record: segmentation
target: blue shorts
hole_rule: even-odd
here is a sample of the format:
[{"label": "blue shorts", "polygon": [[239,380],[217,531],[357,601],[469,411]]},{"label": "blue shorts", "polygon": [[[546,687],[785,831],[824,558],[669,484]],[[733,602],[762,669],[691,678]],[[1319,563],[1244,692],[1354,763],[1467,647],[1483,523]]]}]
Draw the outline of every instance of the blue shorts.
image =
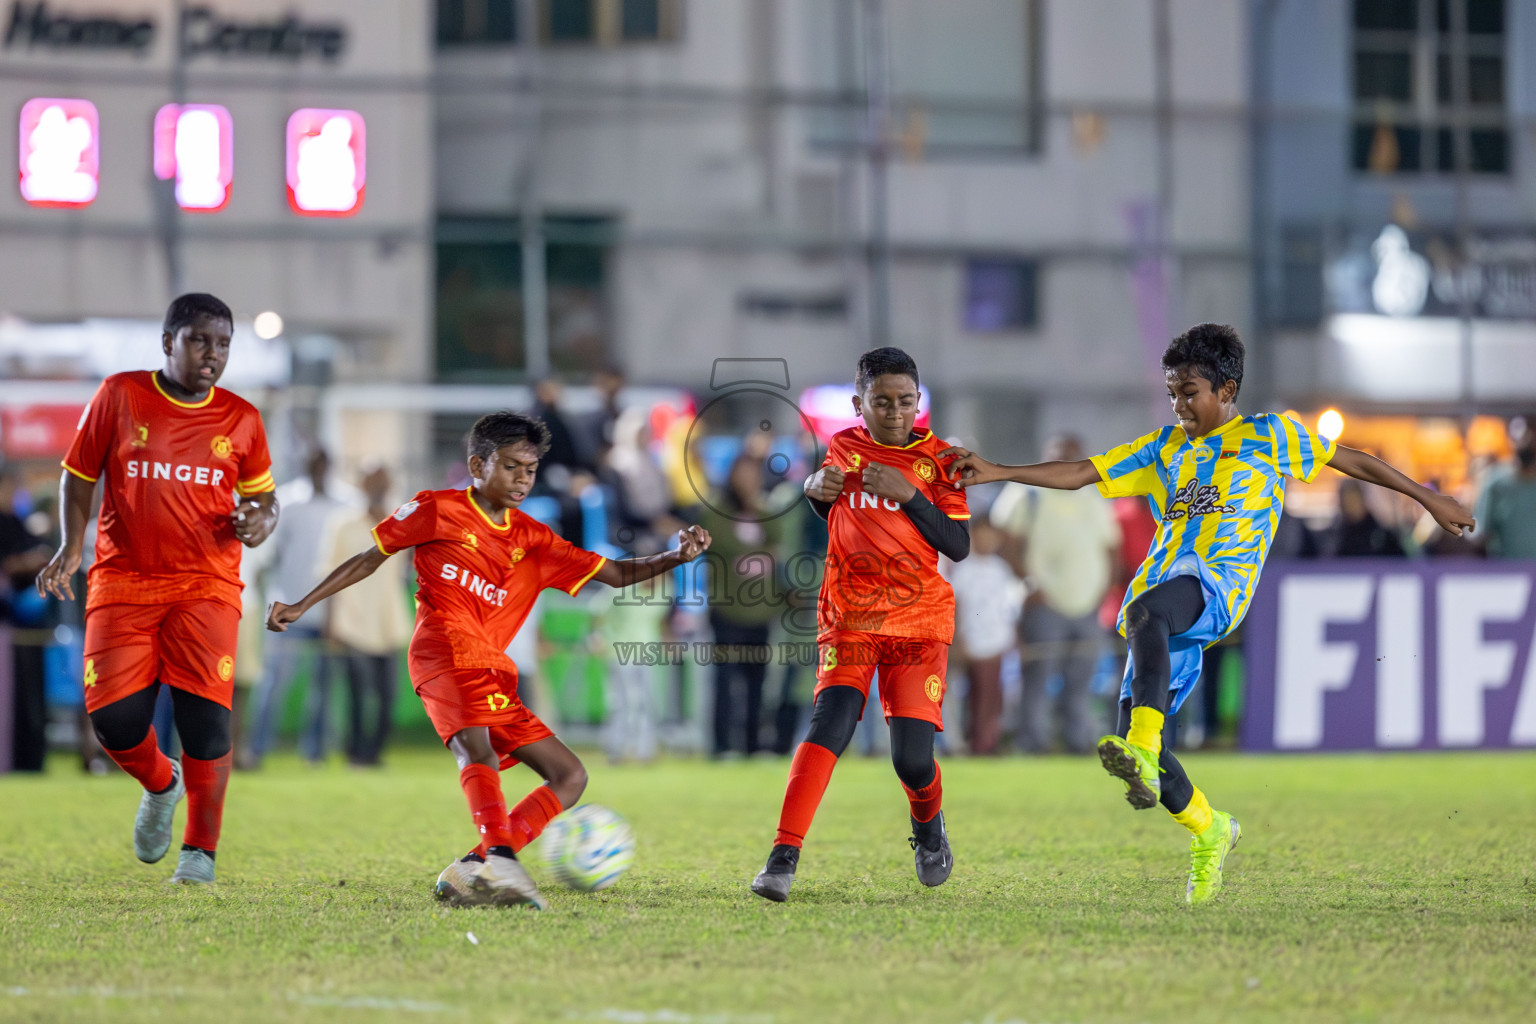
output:
[{"label": "blue shorts", "polygon": [[[1226,636],[1234,628],[1219,589],[1209,570],[1197,556],[1185,555],[1176,561],[1157,583],[1182,575],[1193,576],[1200,580],[1206,601],[1205,608],[1201,615],[1189,629],[1170,638],[1170,683],[1168,716],[1175,714],[1199,681],[1202,672],[1204,648]],[[1133,660],[1128,652],[1120,694],[1121,701],[1132,698]]]}]

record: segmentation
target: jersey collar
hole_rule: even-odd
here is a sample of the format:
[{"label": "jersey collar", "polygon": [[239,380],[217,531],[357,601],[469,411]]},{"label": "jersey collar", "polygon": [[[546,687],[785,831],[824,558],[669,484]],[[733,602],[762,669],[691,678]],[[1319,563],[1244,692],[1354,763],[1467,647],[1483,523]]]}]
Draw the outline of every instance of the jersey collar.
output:
[{"label": "jersey collar", "polygon": [[909,449],[921,444],[933,436],[931,429],[923,431],[919,437],[903,445],[887,445],[873,438],[867,427],[862,426],[858,429],[863,431],[867,440],[877,446],[901,450]]},{"label": "jersey collar", "polygon": [[472,497],[472,485],[465,489],[463,493],[466,501],[481,518],[493,529],[504,532],[511,529],[513,510],[507,510],[505,524],[496,524]]},{"label": "jersey collar", "polygon": [[[1196,438],[1186,438],[1187,442],[1192,445],[1204,443],[1216,443],[1221,437],[1239,427],[1247,418],[1239,414],[1209,433]],[[1180,429],[1176,424],[1174,429]]]},{"label": "jersey collar", "polygon": [[150,370],[151,381],[156,391],[163,397],[177,407],[189,409],[205,408],[213,399],[217,389],[211,385],[207,395],[202,401],[194,403],[182,402],[169,395],[160,384],[158,371]]}]

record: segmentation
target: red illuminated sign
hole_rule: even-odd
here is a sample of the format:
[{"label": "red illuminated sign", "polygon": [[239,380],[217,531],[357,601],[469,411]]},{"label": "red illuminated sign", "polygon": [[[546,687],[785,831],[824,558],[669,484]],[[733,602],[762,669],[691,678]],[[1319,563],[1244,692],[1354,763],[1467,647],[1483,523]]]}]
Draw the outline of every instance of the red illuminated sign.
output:
[{"label": "red illuminated sign", "polygon": [[57,458],[65,453],[73,439],[83,414],[83,406],[43,404],[0,407],[0,451],[6,458]]},{"label": "red illuminated sign", "polygon": [[304,216],[344,217],[354,215],[363,205],[366,179],[365,125],[361,115],[352,110],[304,108],[294,112],[287,124],[287,194],[289,203],[294,212]]},{"label": "red illuminated sign", "polygon": [[194,212],[216,212],[225,208],[230,198],[233,174],[232,119],[228,109],[218,105],[170,104],[160,108],[155,117],[153,165],[156,177],[162,180],[174,180],[177,203],[181,208]]},{"label": "red illuminated sign", "polygon": [[97,197],[100,161],[98,113],[93,103],[80,99],[33,98],[22,106],[19,123],[19,152],[20,190],[24,200],[35,207],[85,207]]}]

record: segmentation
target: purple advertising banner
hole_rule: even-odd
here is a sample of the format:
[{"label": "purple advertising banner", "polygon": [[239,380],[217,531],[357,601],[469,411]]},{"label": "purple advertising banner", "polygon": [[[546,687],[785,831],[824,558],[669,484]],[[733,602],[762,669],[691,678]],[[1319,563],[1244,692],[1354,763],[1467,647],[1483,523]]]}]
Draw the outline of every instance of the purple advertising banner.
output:
[{"label": "purple advertising banner", "polygon": [[1269,751],[1512,748],[1536,746],[1536,563],[1451,559],[1435,561],[1347,559],[1322,562],[1273,562],[1267,566],[1243,626],[1247,687],[1243,740],[1245,749]]}]

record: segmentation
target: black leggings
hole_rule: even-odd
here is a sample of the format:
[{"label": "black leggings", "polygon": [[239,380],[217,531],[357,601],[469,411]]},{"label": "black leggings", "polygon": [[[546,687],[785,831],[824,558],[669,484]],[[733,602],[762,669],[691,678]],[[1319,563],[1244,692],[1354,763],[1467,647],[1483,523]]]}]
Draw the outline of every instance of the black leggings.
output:
[{"label": "black leggings", "polygon": [[[828,687],[816,698],[805,742],[817,744],[840,756],[852,739],[865,703],[865,695],[853,686],[835,685]],[[894,717],[888,720],[891,733],[891,753],[893,766],[900,781],[911,790],[919,790],[933,783],[937,771],[933,756],[935,727],[932,723],[918,719]]]},{"label": "black leggings", "polygon": [[[175,722],[185,755],[197,760],[217,760],[231,751],[230,710],[215,702],[175,688],[171,688]],[[95,732],[103,747],[109,751],[122,751],[136,746],[144,740],[151,728],[156,700],[161,684],[157,681],[146,688],[92,712],[90,718]]]},{"label": "black leggings", "polygon": [[[1160,803],[1171,813],[1177,814],[1186,809],[1193,795],[1193,785],[1182,765],[1171,751],[1174,729],[1174,720],[1170,718],[1164,723],[1162,748],[1159,755],[1159,764],[1162,770]],[[1132,699],[1125,698],[1120,701],[1116,733],[1123,738],[1127,736],[1130,726]]]},{"label": "black leggings", "polygon": [[1131,687],[1134,707],[1148,706],[1164,713],[1168,711],[1171,673],[1169,646],[1170,638],[1191,628],[1204,612],[1206,601],[1203,588],[1198,578],[1185,575],[1172,578],[1150,588],[1128,606],[1125,613],[1126,632],[1134,672]]}]

